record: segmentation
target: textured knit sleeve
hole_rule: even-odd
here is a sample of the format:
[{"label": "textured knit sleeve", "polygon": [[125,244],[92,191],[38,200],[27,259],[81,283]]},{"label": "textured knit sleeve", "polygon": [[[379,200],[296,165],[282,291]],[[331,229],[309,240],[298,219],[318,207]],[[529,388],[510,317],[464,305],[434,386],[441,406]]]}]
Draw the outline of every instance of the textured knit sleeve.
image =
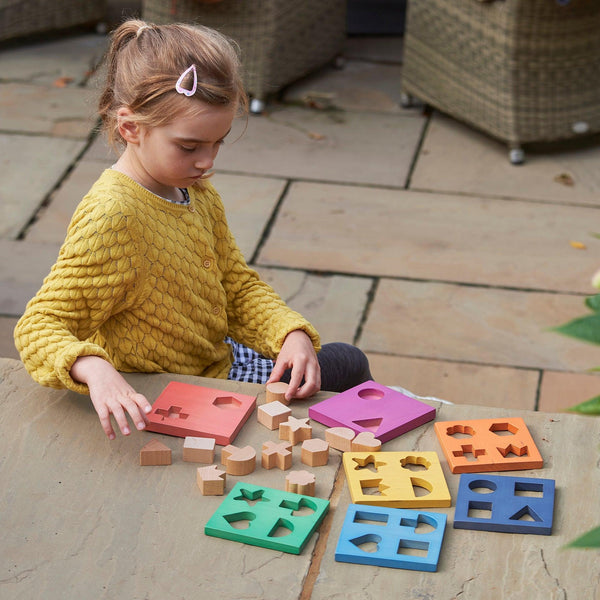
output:
[{"label": "textured knit sleeve", "polygon": [[128,222],[131,218],[114,203],[108,208],[102,203],[83,200],[75,214],[56,262],[37,294],[28,304],[15,329],[15,343],[25,366],[33,378],[44,386],[65,387],[87,394],[87,386],[72,380],[70,370],[78,356],[97,355],[109,361],[108,353],[92,339],[101,325],[115,313],[122,310],[135,301],[136,283],[139,273],[139,249],[132,237]]},{"label": "textured knit sleeve", "polygon": [[248,266],[227,224],[223,204],[215,191],[209,188],[213,203],[212,212],[217,254],[219,258],[223,284],[227,297],[228,332],[231,337],[268,357],[276,358],[288,333],[295,330],[303,330],[308,334],[316,351],[320,350],[320,338],[316,330],[303,316],[289,308],[277,293],[266,283],[260,279],[256,271]]}]

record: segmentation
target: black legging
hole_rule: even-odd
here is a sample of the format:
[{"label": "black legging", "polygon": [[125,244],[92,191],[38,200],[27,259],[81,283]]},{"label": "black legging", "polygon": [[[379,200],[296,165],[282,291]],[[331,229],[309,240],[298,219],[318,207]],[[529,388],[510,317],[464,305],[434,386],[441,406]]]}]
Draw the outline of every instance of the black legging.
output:
[{"label": "black legging", "polygon": [[[367,357],[361,350],[350,344],[337,342],[323,345],[317,356],[321,370],[321,390],[339,393],[372,379]],[[292,369],[287,369],[280,380],[289,383]]]}]

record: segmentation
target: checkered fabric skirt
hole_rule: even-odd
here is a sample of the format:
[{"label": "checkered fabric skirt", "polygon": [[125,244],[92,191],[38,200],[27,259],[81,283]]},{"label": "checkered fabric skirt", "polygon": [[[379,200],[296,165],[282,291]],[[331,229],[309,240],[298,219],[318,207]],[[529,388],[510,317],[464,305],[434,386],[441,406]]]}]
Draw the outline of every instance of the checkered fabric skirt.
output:
[{"label": "checkered fabric skirt", "polygon": [[270,359],[266,358],[250,348],[239,343],[228,336],[224,341],[231,345],[233,350],[233,361],[232,366],[228,375],[228,379],[243,382],[264,384],[268,380],[274,365],[274,361]]}]

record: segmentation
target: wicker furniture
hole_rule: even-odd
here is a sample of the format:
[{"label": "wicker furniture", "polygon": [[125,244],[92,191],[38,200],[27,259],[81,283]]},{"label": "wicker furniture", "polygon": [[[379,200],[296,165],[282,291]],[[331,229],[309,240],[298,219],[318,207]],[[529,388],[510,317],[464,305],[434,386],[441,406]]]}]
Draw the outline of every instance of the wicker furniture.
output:
[{"label": "wicker furniture", "polygon": [[104,19],[106,10],[106,0],[0,0],[0,41],[56,30],[64,29],[72,26],[96,23]]},{"label": "wicker furniture", "polygon": [[197,0],[144,0],[143,5],[143,18],[153,23],[182,22],[196,22],[213,28],[234,39],[240,46],[247,92],[252,98],[251,111],[261,113],[267,96],[334,59],[341,52],[346,36],[346,0],[225,0],[215,3],[207,3]]},{"label": "wicker furniture", "polygon": [[522,144],[562,140],[600,131],[600,2],[595,0],[493,0],[485,2],[474,0],[409,0],[405,35],[402,86],[407,99],[414,97],[509,144],[511,162],[518,163],[523,161]]}]

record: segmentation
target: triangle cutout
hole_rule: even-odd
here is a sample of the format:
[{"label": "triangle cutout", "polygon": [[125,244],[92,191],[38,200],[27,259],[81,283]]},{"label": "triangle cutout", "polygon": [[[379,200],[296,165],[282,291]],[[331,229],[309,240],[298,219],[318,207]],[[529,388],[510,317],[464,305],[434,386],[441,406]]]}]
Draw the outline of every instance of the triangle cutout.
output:
[{"label": "triangle cutout", "polygon": [[376,433],[380,426],[384,418],[375,418],[373,419],[366,419],[354,421],[352,422],[356,425],[374,433]]},{"label": "triangle cutout", "polygon": [[535,511],[528,506],[525,506],[512,516],[511,515],[510,520],[526,521],[535,522],[540,522],[544,521],[535,513]]}]

